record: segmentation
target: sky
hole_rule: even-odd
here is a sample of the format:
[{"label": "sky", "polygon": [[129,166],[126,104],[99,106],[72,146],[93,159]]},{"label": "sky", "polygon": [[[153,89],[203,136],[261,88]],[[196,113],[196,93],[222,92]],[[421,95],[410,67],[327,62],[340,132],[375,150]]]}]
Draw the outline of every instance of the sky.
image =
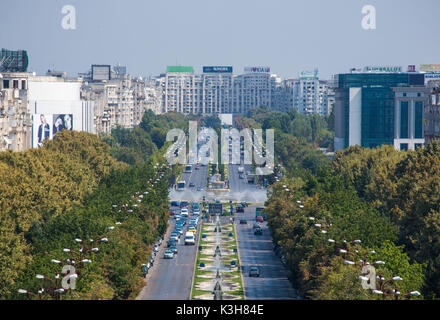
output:
[{"label": "sky", "polygon": [[[88,71],[91,64],[126,65],[128,73],[138,76],[157,75],[166,71],[166,65],[183,65],[194,66],[196,73],[200,73],[203,66],[233,66],[235,74],[241,74],[245,66],[269,66],[272,72],[283,78],[296,78],[301,71],[318,68],[320,77],[327,80],[334,74],[348,72],[350,68],[368,66],[401,66],[405,69],[410,64],[440,63],[439,18],[440,0],[208,0],[33,0],[1,0],[0,19],[0,47],[12,50],[22,49],[29,51],[29,71],[44,75],[48,69],[67,72],[71,76]],[[360,24],[364,16],[361,9],[366,5],[373,5],[376,10],[376,30],[364,30]],[[76,13],[76,30],[64,30],[61,23],[64,16],[61,9],[66,5],[74,6]]]}]

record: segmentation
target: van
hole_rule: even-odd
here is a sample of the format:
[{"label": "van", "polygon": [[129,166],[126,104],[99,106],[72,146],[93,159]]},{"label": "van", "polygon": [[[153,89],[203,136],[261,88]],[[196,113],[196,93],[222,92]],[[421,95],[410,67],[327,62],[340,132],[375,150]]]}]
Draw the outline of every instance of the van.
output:
[{"label": "van", "polygon": [[185,245],[195,245],[195,240],[194,233],[192,232],[186,232],[185,237]]}]

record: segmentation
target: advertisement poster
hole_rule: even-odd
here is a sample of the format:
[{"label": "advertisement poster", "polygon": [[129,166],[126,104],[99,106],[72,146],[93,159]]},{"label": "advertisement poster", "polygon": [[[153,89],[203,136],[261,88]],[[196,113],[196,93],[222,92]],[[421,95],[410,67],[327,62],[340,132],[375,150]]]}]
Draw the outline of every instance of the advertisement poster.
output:
[{"label": "advertisement poster", "polygon": [[42,146],[43,141],[47,139],[52,139],[53,136],[52,131],[52,114],[33,114],[33,135],[32,144],[34,148],[38,148]]},{"label": "advertisement poster", "polygon": [[73,127],[73,119],[72,114],[54,114],[53,117],[53,135],[54,135],[64,129],[72,131]]}]

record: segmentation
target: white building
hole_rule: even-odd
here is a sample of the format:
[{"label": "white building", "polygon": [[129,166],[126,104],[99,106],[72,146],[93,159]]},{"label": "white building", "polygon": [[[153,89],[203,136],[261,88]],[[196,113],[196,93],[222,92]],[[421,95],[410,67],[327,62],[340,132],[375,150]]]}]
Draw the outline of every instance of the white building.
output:
[{"label": "white building", "polygon": [[95,133],[93,118],[93,102],[81,100],[80,91],[82,80],[78,78],[74,79],[65,78],[61,78],[53,76],[29,76],[28,83],[28,109],[32,119],[33,128],[32,131],[32,147],[38,147],[42,141],[46,138],[52,139],[56,132],[63,129],[89,132]]},{"label": "white building", "polygon": [[328,86],[326,81],[319,80],[318,75],[318,70],[314,70],[313,72],[303,71],[298,79],[294,81],[293,90],[293,100],[294,106],[298,111],[299,113],[308,114],[316,113],[318,114],[325,115],[329,114],[327,95]]}]

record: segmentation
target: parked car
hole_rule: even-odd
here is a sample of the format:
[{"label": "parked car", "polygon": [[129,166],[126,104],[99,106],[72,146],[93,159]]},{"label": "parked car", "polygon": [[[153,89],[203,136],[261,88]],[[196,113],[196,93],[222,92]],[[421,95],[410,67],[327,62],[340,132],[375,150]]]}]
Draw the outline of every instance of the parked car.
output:
[{"label": "parked car", "polygon": [[173,251],[172,251],[168,249],[168,251],[167,249],[164,253],[164,258],[167,259],[171,259],[175,256],[174,255]]},{"label": "parked car", "polygon": [[180,207],[180,202],[178,201],[172,201],[171,203],[171,207],[172,206]]},{"label": "parked car", "polygon": [[169,211],[170,216],[172,216],[176,214],[178,212],[176,210],[172,209],[170,210]]},{"label": "parked car", "polygon": [[175,231],[178,232],[181,236],[183,233],[183,228],[179,227],[176,227]]},{"label": "parked car", "polygon": [[195,184],[192,182],[190,182],[189,185],[189,187],[195,187]]},{"label": "parked car", "polygon": [[190,206],[189,205],[188,201],[183,201],[181,202],[180,203],[180,207],[183,208]]},{"label": "parked car", "polygon": [[244,207],[248,207],[248,203],[246,202],[241,202],[240,204]]},{"label": "parked car", "polygon": [[184,216],[188,216],[188,209],[186,208],[182,208],[181,211],[181,215]]},{"label": "parked car", "polygon": [[252,266],[251,266],[249,270],[249,277],[259,277],[260,275],[260,269],[258,267]]},{"label": "parked car", "polygon": [[244,208],[241,204],[237,204],[236,206],[236,210],[237,214],[239,212],[244,212]]},{"label": "parked car", "polygon": [[257,216],[256,219],[257,222],[264,222],[264,218],[261,216]]},{"label": "parked car", "polygon": [[240,219],[240,224],[247,224],[247,220],[245,219]]},{"label": "parked car", "polygon": [[197,191],[203,191],[203,187],[201,186],[200,185],[197,189]]}]

